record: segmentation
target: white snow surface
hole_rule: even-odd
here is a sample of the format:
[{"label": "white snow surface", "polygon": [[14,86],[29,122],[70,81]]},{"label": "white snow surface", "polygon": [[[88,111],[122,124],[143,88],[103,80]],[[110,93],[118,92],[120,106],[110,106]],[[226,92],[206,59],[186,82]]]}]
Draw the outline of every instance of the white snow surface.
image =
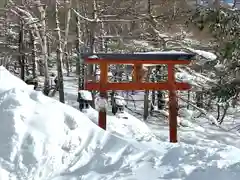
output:
[{"label": "white snow surface", "polygon": [[[202,50],[198,50],[187,47],[184,48],[191,52],[201,57],[201,61],[197,61],[197,63],[202,65],[206,63],[206,62],[213,61],[217,59],[217,57],[214,53]],[[141,54],[179,54],[179,53],[183,54],[187,54],[187,53],[183,51],[178,51],[172,50],[170,51],[155,51],[140,53]],[[144,65],[147,66],[151,66],[149,65]]]},{"label": "white snow surface", "polygon": [[80,90],[79,92],[82,98],[87,101],[92,101],[92,95],[90,91],[84,90]]},{"label": "white snow surface", "polygon": [[187,47],[185,48],[187,49],[193,53],[194,53],[202,57],[201,59],[202,60],[197,62],[198,64],[202,64],[202,65],[206,63],[206,62],[213,61],[217,59],[217,57],[214,53],[202,50],[198,50]]},{"label": "white snow surface", "polygon": [[[219,143],[215,141],[209,142],[210,146],[204,144],[194,145],[183,143],[172,144],[158,140],[153,136],[145,124],[136,118],[128,114],[124,115],[129,119],[123,119],[115,117],[110,118],[107,132],[101,129],[89,119],[90,115],[94,121],[97,112],[91,108],[85,115],[72,107],[63,104],[53,99],[46,97],[40,92],[35,91],[31,89],[22,81],[10,73],[4,68],[0,66],[0,134],[0,179],[3,180],[149,180],[165,179],[178,180],[210,180],[214,179],[223,180],[237,180],[240,176],[240,150],[230,145]],[[146,139],[140,137],[150,136],[151,138]]]},{"label": "white snow surface", "polygon": [[214,54],[213,53],[201,50],[192,50],[192,52],[193,52],[201,56],[202,56],[208,60],[212,61],[217,59],[217,56]]},{"label": "white snow surface", "polygon": [[139,54],[179,54],[179,53],[183,54],[187,54],[187,53],[183,51],[179,51],[172,50],[168,51],[154,51],[146,52],[136,53]]},{"label": "white snow surface", "polygon": [[125,106],[126,104],[126,103],[125,99],[121,96],[116,95],[114,96],[116,104],[119,106]]},{"label": "white snow surface", "polygon": [[108,103],[106,98],[98,96],[98,97],[95,98],[95,104],[96,108],[98,111],[105,110],[108,108]]}]

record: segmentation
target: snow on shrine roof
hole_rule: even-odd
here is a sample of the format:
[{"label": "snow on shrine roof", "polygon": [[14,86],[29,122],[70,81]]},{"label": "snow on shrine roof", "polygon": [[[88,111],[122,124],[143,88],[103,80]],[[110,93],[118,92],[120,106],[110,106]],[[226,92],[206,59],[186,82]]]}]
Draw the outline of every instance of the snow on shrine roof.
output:
[{"label": "snow on shrine roof", "polygon": [[192,53],[179,52],[173,51],[167,51],[165,52],[144,52],[127,54],[115,53],[101,53],[87,54],[83,54],[84,59],[85,58],[92,59],[99,59],[118,60],[159,60],[188,60],[190,61],[196,55]]}]

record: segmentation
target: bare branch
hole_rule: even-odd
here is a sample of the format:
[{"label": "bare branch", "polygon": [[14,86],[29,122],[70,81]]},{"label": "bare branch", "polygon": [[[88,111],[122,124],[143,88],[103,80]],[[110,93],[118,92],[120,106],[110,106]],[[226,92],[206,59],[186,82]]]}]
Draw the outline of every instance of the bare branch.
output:
[{"label": "bare branch", "polygon": [[83,19],[89,22],[95,22],[98,20],[88,18],[83,16],[79,13],[73,8],[70,9],[78,16],[82,19]]}]

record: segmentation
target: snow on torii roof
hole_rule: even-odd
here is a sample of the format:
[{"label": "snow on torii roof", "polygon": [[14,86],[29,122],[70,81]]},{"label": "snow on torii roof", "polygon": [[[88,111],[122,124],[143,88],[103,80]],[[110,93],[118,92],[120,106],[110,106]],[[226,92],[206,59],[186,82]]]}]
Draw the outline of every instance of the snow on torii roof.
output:
[{"label": "snow on torii roof", "polygon": [[194,53],[179,52],[173,51],[164,51],[162,52],[141,52],[124,54],[122,53],[101,53],[87,54],[83,54],[83,58],[94,59],[99,59],[118,60],[150,60],[171,60],[187,60],[191,61],[195,55]]}]

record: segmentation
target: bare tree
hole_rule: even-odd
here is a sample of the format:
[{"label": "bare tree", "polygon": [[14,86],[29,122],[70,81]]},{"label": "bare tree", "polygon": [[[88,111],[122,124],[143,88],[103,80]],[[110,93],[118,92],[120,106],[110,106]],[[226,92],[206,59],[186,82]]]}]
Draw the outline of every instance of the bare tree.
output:
[{"label": "bare tree", "polygon": [[19,56],[18,56],[20,68],[20,77],[24,82],[25,78],[25,55],[24,51],[25,43],[25,38],[24,40],[25,36],[24,23],[20,18],[19,23],[19,46],[18,44],[19,48]]},{"label": "bare tree", "polygon": [[66,12],[65,19],[65,34],[64,38],[63,49],[65,53],[65,60],[67,71],[67,75],[68,77],[70,72],[69,61],[69,56],[67,47],[68,41],[69,28],[71,15],[71,0],[64,0],[65,8],[65,14]]},{"label": "bare tree", "polygon": [[[47,44],[46,23],[46,5],[42,4],[40,0],[36,0],[35,2],[39,11],[40,15],[40,19],[41,25],[40,29],[41,35],[42,47],[42,51],[44,67],[44,78],[45,76],[44,85],[44,93],[47,94],[48,94],[49,90],[49,80],[48,65],[48,57]],[[43,70],[40,70],[40,74],[42,71]],[[41,66],[40,67],[41,69]]]},{"label": "bare tree", "polygon": [[[81,20],[79,16],[75,14],[76,20],[76,38],[77,36],[76,45],[77,58],[76,65],[76,72],[78,79],[78,88],[79,90],[83,90],[84,88],[84,65],[85,64],[81,63],[81,54],[80,56],[81,50],[80,51],[81,43],[81,22],[80,22]],[[78,0],[76,0],[77,8],[77,10],[80,10],[80,4]]]},{"label": "bare tree", "polygon": [[63,59],[62,53],[61,32],[59,19],[58,14],[59,11],[58,10],[59,6],[58,8],[59,3],[58,0],[56,0],[55,3],[55,9],[56,27],[55,31],[56,29],[57,39],[57,52],[56,50],[57,56],[57,66],[58,82],[57,84],[59,92],[59,101],[63,103],[65,103],[64,92],[63,75],[63,66],[62,57]]},{"label": "bare tree", "polygon": [[37,51],[36,46],[36,42],[35,37],[32,31],[30,29],[30,37],[32,49],[32,72],[33,78],[34,80],[37,76],[36,71],[36,53]]}]

